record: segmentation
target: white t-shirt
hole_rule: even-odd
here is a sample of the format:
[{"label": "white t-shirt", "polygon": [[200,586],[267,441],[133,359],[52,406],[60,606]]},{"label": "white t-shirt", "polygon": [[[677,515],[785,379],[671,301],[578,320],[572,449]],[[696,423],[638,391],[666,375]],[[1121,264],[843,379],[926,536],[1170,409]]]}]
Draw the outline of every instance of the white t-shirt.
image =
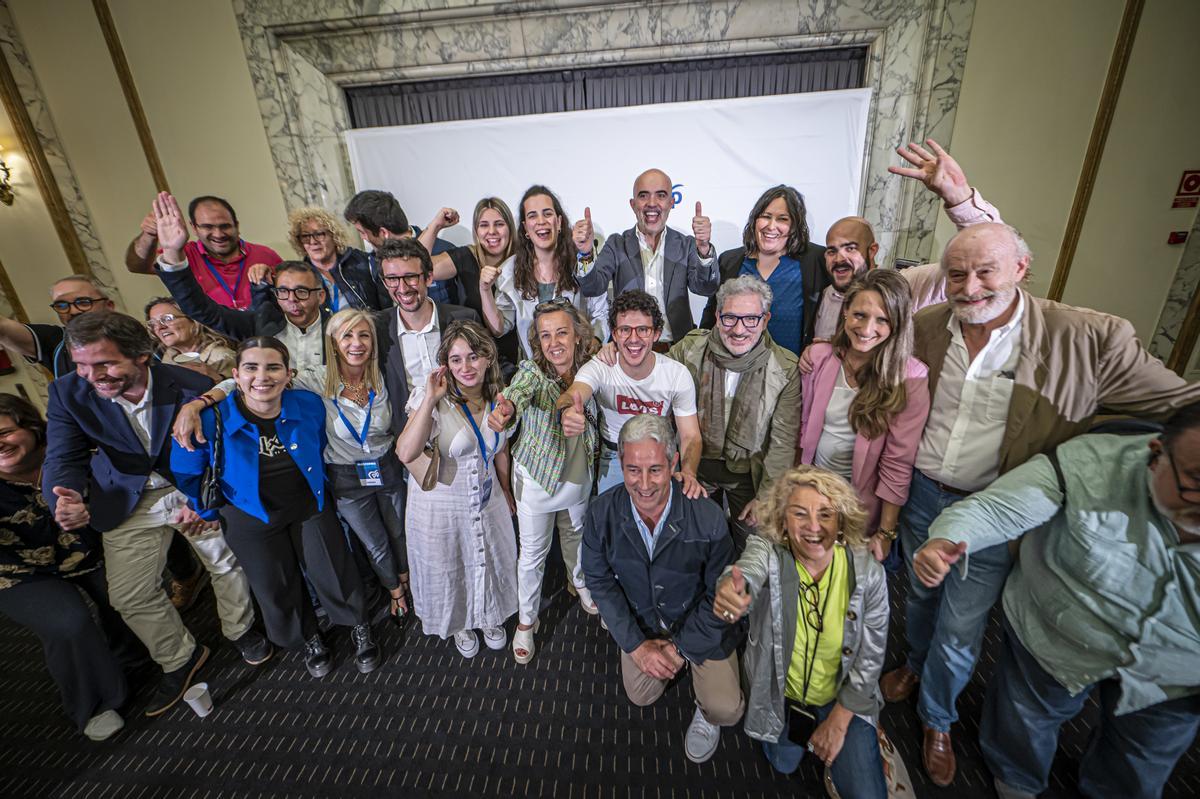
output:
[{"label": "white t-shirt", "polygon": [[579,370],[575,379],[592,388],[605,418],[605,440],[615,443],[625,422],[634,416],[647,413],[659,415],[693,416],[697,413],[694,383],[686,367],[676,361],[652,352],[656,364],[646,379],[636,380],[630,377],[618,364],[609,367],[597,359],[592,359]]},{"label": "white t-shirt", "polygon": [[826,469],[842,476],[848,481],[852,480],[853,459],[856,436],[849,422],[848,411],[858,389],[850,387],[845,379],[844,368],[839,369],[836,381],[825,412],[822,432],[817,447],[813,462],[815,466]]}]

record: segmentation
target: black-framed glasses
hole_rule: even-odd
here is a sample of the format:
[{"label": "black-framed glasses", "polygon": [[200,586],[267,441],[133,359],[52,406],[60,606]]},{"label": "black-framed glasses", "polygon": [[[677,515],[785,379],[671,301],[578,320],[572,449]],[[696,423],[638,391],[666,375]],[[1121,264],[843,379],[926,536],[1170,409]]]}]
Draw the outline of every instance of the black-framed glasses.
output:
[{"label": "black-framed glasses", "polygon": [[393,287],[397,286],[402,282],[410,288],[414,288],[420,285],[424,278],[424,273],[414,273],[416,274],[394,275],[383,275],[382,279],[385,285],[389,287]]},{"label": "black-framed glasses", "polygon": [[167,313],[157,317],[153,317],[147,320],[147,326],[151,331],[167,327],[177,319],[178,317],[171,313]]},{"label": "black-framed glasses", "polygon": [[306,300],[315,292],[323,290],[319,288],[299,287],[294,288],[276,286],[271,288],[277,299],[287,299],[294,296],[295,299],[302,301]]},{"label": "black-framed glasses", "polygon": [[646,325],[634,326],[622,325],[613,329],[613,335],[617,338],[626,339],[635,333],[640,338],[646,338],[652,335],[654,328]]},{"label": "black-framed glasses", "polygon": [[1176,490],[1181,499],[1188,503],[1194,505],[1200,505],[1200,486],[1194,487],[1185,487],[1182,482],[1181,477],[1176,464],[1176,460],[1173,453],[1170,448],[1164,447],[1166,453],[1171,464],[1172,473],[1176,484]]},{"label": "black-framed glasses", "polygon": [[765,315],[766,314],[748,315],[742,315],[722,313],[718,318],[722,326],[726,329],[731,329],[735,327],[739,321],[743,323],[744,327],[748,330],[754,330],[758,328]]},{"label": "black-framed glasses", "polygon": [[103,297],[79,297],[72,301],[60,300],[50,303],[50,307],[58,313],[67,313],[72,306],[80,311],[88,311],[97,303],[103,302],[107,299]]},{"label": "black-framed glasses", "polygon": [[823,632],[823,616],[820,606],[820,591],[815,581],[801,585],[800,596],[805,616],[805,621],[811,629],[818,633]]},{"label": "black-framed glasses", "polygon": [[321,231],[309,232],[299,234],[297,238],[303,244],[312,243],[323,240],[331,234],[326,229]]}]

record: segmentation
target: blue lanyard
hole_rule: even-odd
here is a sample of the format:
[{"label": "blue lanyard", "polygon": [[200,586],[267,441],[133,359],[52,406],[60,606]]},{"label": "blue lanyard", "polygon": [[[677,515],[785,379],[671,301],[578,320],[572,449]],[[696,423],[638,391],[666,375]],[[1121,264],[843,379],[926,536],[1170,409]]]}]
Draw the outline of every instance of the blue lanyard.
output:
[{"label": "blue lanyard", "polygon": [[373,404],[376,394],[373,389],[369,393],[367,411],[365,421],[361,432],[357,431],[343,412],[340,406],[340,399],[336,396],[333,398],[334,404],[340,418],[347,429],[362,448],[364,452],[370,452],[367,443],[373,408]]},{"label": "blue lanyard", "polygon": [[[485,471],[488,469],[488,450],[481,431],[468,407],[465,405],[460,406],[460,410],[467,419],[474,433],[483,458],[483,467]],[[492,451],[494,453],[498,448],[500,441],[499,433],[494,432],[494,443]],[[496,409],[494,400],[490,406],[489,411]]]},{"label": "blue lanyard", "polygon": [[[201,244],[199,248],[200,256],[212,277],[216,280],[229,297],[235,309],[240,308],[237,299],[237,293],[241,287],[246,275],[246,261],[248,257],[248,251],[244,252],[240,260],[241,267],[235,287],[231,290],[226,282],[211,262]],[[239,240],[239,250],[244,244]]]}]

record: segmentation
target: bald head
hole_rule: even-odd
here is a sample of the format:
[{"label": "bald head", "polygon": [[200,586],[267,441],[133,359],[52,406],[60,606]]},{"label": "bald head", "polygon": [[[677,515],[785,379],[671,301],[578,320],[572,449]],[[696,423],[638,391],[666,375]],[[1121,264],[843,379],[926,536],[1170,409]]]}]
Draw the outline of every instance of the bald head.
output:
[{"label": "bald head", "polygon": [[986,254],[1015,261],[1025,260],[1027,267],[1033,256],[1028,246],[1016,229],[1007,224],[987,222],[969,226],[959,231],[947,244],[944,250],[942,260],[942,268],[947,270],[947,259],[952,258],[960,258],[966,255],[978,256]]},{"label": "bald head", "polygon": [[833,224],[827,233],[825,255],[827,272],[839,292],[844,292],[856,276],[863,274],[875,266],[875,257],[879,249],[867,219],[855,216],[841,218]]},{"label": "bald head", "polygon": [[1032,257],[1027,245],[1016,230],[1008,225],[997,223],[983,223],[963,229],[948,242],[942,256],[941,267],[946,277],[946,294],[956,316],[964,323],[982,324],[1005,319],[1016,303],[1016,286],[1027,274]]},{"label": "bald head", "polygon": [[635,181],[630,205],[637,219],[637,227],[652,244],[657,246],[658,238],[666,227],[667,218],[673,205],[672,183],[668,175],[660,169],[649,169],[641,174]]}]

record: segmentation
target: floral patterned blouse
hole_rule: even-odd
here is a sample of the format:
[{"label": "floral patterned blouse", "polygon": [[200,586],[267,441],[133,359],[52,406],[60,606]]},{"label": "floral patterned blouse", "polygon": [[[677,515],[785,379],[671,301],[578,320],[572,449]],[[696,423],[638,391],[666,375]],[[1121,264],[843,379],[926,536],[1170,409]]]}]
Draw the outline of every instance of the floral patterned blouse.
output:
[{"label": "floral patterned blouse", "polygon": [[90,528],[74,531],[64,531],[55,522],[39,489],[33,484],[0,480],[0,591],[27,582],[55,577],[67,578],[93,570],[101,564],[100,543]]}]

